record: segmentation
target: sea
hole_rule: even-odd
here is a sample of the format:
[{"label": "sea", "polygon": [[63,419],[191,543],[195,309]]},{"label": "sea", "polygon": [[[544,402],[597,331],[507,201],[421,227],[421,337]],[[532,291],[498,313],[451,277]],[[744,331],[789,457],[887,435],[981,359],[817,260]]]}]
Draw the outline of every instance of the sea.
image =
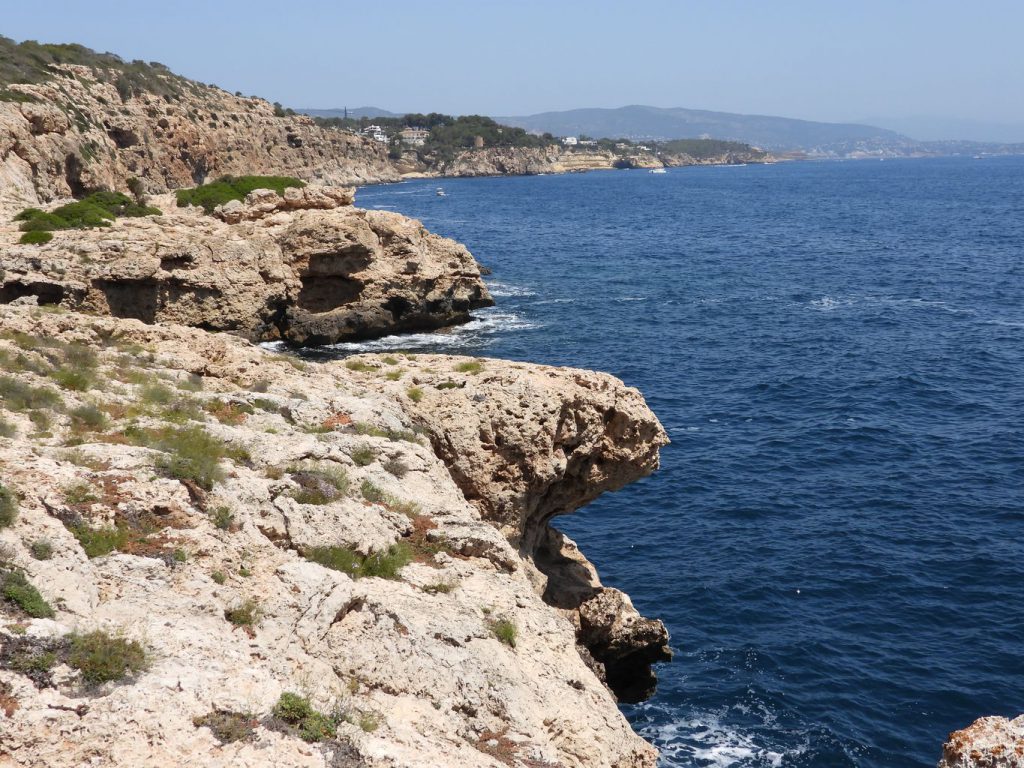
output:
[{"label": "sea", "polygon": [[651,701],[622,708],[634,727],[662,750],[662,766],[842,766],[878,767],[935,766],[946,735],[983,715],[1024,713],[1024,157],[785,163],[523,177],[427,180],[359,189],[357,205],[415,216],[431,230],[464,242],[492,274],[486,278],[497,304],[451,332],[397,337],[329,348],[329,355],[398,349],[492,356],[607,371],[641,390],[672,438],[656,474],[555,521],[599,568],[605,583],[625,590],[641,612],[666,622],[676,659],[658,667],[659,687]]}]

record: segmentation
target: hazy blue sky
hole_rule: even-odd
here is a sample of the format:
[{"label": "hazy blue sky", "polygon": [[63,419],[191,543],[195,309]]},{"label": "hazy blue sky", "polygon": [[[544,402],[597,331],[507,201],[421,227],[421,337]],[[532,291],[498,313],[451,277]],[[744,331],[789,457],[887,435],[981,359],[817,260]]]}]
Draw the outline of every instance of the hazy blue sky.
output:
[{"label": "hazy blue sky", "polygon": [[659,0],[644,3],[453,0],[330,2],[326,0],[119,2],[105,0],[4,3],[0,33],[18,40],[74,41],[129,57],[160,61],[186,76],[300,107],[377,106],[400,111],[517,114],[585,106],[618,106],[634,103],[772,114],[821,120],[913,120],[922,116],[1024,125],[1024,0],[856,0],[705,0],[698,2]]}]

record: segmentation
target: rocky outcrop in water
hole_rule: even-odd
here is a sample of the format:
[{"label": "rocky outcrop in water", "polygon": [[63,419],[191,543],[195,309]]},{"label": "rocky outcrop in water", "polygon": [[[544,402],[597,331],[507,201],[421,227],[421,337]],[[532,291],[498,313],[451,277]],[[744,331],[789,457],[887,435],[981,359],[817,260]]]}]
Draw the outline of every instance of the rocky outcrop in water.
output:
[{"label": "rocky outcrop in water", "polygon": [[[636,642],[627,599],[601,587],[575,619],[551,605],[532,551],[547,518],[652,470],[665,435],[638,395],[609,376],[471,358],[402,355],[311,365],[264,351],[230,335],[10,305],[0,308],[0,430],[0,499],[16,499],[17,515],[0,518],[0,580],[14,573],[39,591],[42,602],[28,602],[26,589],[0,599],[0,743],[11,765],[40,767],[81,765],[328,766],[536,766],[654,768],[657,753],[632,730],[576,644],[597,627],[608,650]],[[93,632],[142,647],[145,659],[103,665],[78,647]],[[515,547],[482,514],[499,516],[503,531],[519,531]],[[492,422],[477,441],[469,433]]]},{"label": "rocky outcrop in water", "polygon": [[0,284],[0,302],[25,300],[87,312],[139,319],[149,323],[168,322],[236,333],[252,340],[282,339],[301,345],[370,338],[400,331],[429,330],[466,321],[472,309],[493,304],[472,255],[460,243],[428,233],[419,222],[391,212],[361,210],[351,206],[354,190],[312,186],[286,190],[282,197],[269,190],[256,190],[243,202],[233,200],[208,217],[199,208],[178,209],[172,196],[153,197],[163,216],[117,219],[110,228],[57,231],[48,245],[14,245],[19,234],[12,224],[0,224],[0,237],[6,241]]},{"label": "rocky outcrop in water", "polygon": [[[662,427],[647,407],[640,393],[607,374],[492,360],[462,363],[457,358],[421,357],[401,363],[410,378],[380,385],[404,402],[409,415],[427,432],[437,455],[443,459],[466,498],[478,508],[484,519],[493,522],[534,568],[537,587],[547,603],[562,610],[574,624],[584,656],[622,700],[637,701],[650,696],[656,683],[650,664],[672,658],[664,624],[640,616],[624,593],[602,586],[596,571],[570,540],[549,525],[554,516],[571,513],[606,491],[616,490],[657,469],[659,449],[669,441]],[[354,364],[368,368],[364,376],[377,379],[387,367],[379,356],[359,356]],[[470,375],[452,376],[461,366]]]},{"label": "rocky outcrop in water", "polygon": [[968,727],[950,734],[945,745],[938,768],[1024,768],[1024,714],[1012,720],[1001,717],[987,717],[981,718]]},{"label": "rocky outcrop in water", "polygon": [[0,100],[0,213],[98,189],[126,190],[128,179],[139,178],[144,192],[155,194],[200,183],[223,175],[286,174],[335,186],[399,179],[383,145],[348,132],[321,128],[306,116],[276,116],[274,106],[259,98],[245,98],[167,73],[152,75],[164,92],[141,91],[131,94],[117,88],[117,75],[77,64],[51,68],[52,77],[45,82],[11,85],[8,92],[25,101]]}]

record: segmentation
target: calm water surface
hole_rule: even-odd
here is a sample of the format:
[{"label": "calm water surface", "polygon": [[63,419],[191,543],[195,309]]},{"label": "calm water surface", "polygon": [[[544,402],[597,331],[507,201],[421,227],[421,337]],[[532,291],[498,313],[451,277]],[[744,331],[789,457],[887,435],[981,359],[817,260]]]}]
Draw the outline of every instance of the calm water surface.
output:
[{"label": "calm water surface", "polygon": [[1024,712],[1024,222],[1024,158],[827,163],[676,169],[663,176],[628,170],[569,176],[425,181],[362,189],[358,204],[415,215],[431,229],[464,242],[494,272],[488,281],[499,304],[455,332],[336,347],[337,355],[365,349],[414,348],[494,356],[607,370],[642,390],[672,436],[659,473],[558,522],[601,569],[605,582],[628,591],[641,611],[667,622],[678,659],[660,668],[660,690],[650,702],[623,710],[636,727],[662,749],[666,766],[934,766],[945,734],[980,715]]}]

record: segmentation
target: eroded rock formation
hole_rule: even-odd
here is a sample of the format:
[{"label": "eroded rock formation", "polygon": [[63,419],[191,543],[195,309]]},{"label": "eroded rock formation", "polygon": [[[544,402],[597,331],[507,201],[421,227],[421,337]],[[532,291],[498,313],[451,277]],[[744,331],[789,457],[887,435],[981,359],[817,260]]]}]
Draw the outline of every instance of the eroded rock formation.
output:
[{"label": "eroded rock formation", "polygon": [[399,177],[381,144],[347,132],[321,128],[306,116],[276,116],[273,105],[259,98],[243,98],[211,86],[165,74],[168,94],[142,92],[132,95],[120,93],[113,77],[101,78],[90,67],[67,65],[54,69],[54,78],[44,83],[11,85],[11,91],[30,101],[0,101],[0,213],[101,188],[126,190],[128,178],[137,177],[150,195],[192,186],[223,175],[284,174],[335,185],[395,180]]},{"label": "eroded rock formation", "polygon": [[[441,356],[418,356],[401,364],[411,378],[400,383],[383,382],[381,386],[403,401],[408,412],[428,433],[435,451],[444,461],[466,498],[479,509],[484,518],[494,523],[534,568],[538,591],[549,604],[563,610],[575,626],[584,655],[623,701],[641,701],[653,692],[655,681],[650,664],[671,658],[667,632],[662,622],[641,617],[625,594],[602,585],[596,571],[570,540],[548,524],[555,516],[570,513],[605,492],[617,489],[656,470],[659,450],[669,439],[639,393],[608,374],[493,360],[467,363]],[[353,360],[369,368],[360,375],[378,380],[387,367],[380,356],[362,355]],[[452,376],[460,366],[471,375]]]},{"label": "eroded rock formation", "polygon": [[[10,380],[0,394],[5,437],[0,443],[0,482],[18,498],[18,518],[0,530],[4,571],[20,570],[55,610],[53,618],[32,618],[0,598],[0,740],[7,759],[20,766],[118,765],[301,766],[536,766],[654,768],[656,751],[631,731],[611,695],[576,649],[579,637],[595,631],[611,653],[636,643],[625,596],[602,588],[573,615],[549,606],[531,548],[548,533],[546,518],[653,469],[664,434],[637,394],[609,377],[575,371],[439,356],[403,356],[366,365],[305,364],[251,346],[236,337],[177,326],[6,305],[0,308],[0,353]],[[122,681],[86,687],[66,656],[44,657],[70,633],[98,629],[143,644],[149,665]],[[323,545],[365,554],[402,546],[413,558],[390,579],[318,565],[312,552]],[[299,693],[333,722],[336,735],[309,743],[270,714],[281,692]],[[196,445],[221,446],[206,490],[188,458]],[[59,393],[26,410],[11,396],[27,387]],[[70,360],[92,385],[60,388]],[[447,430],[465,460],[442,446],[447,418],[470,420]],[[516,547],[480,514],[499,516],[503,531],[519,531]],[[493,437],[506,444],[505,458],[484,459]],[[120,530],[102,550],[86,533]],[[492,432],[475,442],[468,433],[493,419]],[[223,719],[231,729],[210,730]]]},{"label": "eroded rock formation", "polygon": [[88,312],[234,332],[252,340],[281,338],[300,345],[369,338],[401,331],[428,330],[467,321],[470,310],[494,303],[480,277],[480,268],[463,245],[427,232],[419,222],[391,212],[362,210],[352,207],[353,190],[312,186],[286,190],[283,198],[270,190],[256,190],[243,202],[228,203],[210,217],[197,208],[178,209],[171,195],[152,198],[164,216],[119,219],[109,228],[58,231],[47,245],[15,245],[19,234],[12,223],[0,224],[0,238],[6,241],[0,284],[0,303],[26,299]]}]

